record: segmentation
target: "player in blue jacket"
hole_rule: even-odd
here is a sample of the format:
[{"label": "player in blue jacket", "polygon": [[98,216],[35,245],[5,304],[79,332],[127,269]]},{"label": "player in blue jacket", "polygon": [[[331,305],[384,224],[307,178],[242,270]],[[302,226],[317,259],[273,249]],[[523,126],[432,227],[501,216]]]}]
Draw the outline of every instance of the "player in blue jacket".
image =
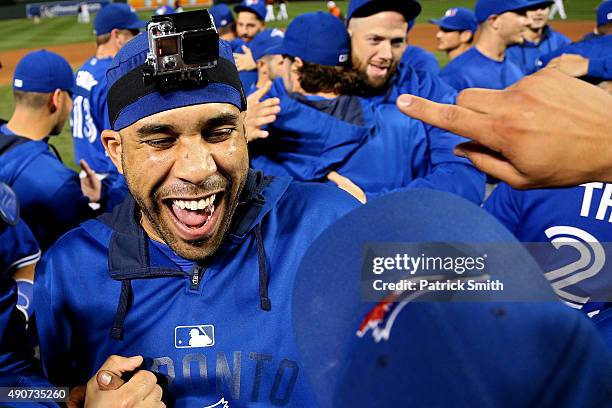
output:
[{"label": "player in blue jacket", "polygon": [[441,72],[441,78],[458,91],[469,88],[503,89],[515,83],[523,77],[521,69],[506,57],[506,50],[508,46],[523,42],[522,32],[527,24],[525,9],[528,5],[527,0],[479,0],[474,7],[477,20],[480,25],[480,33],[473,47],[450,62]]},{"label": "player in blue jacket", "polygon": [[74,86],[73,73],[68,63],[59,55],[43,50],[29,53],[18,64],[14,72],[13,87],[15,102],[15,110],[9,122],[0,126],[0,177],[15,190],[21,202],[23,219],[32,230],[44,252],[59,236],[85,219],[94,217],[97,213],[88,205],[91,201],[100,204],[103,210],[119,200],[110,180],[99,181],[91,169],[85,164],[86,177],[79,180],[78,174],[64,165],[50,149],[50,145],[46,141],[48,135],[59,135],[72,109],[70,94]]},{"label": "player in blue jacket", "polygon": [[[27,333],[27,324],[19,304],[21,299],[15,279],[16,275],[25,273],[29,274],[33,272],[34,266],[40,257],[40,250],[34,237],[25,223],[19,219],[19,204],[15,193],[5,184],[0,181],[0,387],[40,387],[51,386],[42,374],[39,363],[34,358],[33,348]],[[23,406],[24,402],[11,404],[5,399],[2,406]],[[32,403],[28,406],[46,406],[57,407],[56,403],[36,404]]]},{"label": "player in blue jacket", "polygon": [[268,95],[281,99],[281,108],[276,120],[269,128],[270,137],[250,144],[251,166],[270,174],[287,175],[306,181],[323,181],[337,183],[334,177],[339,175],[356,185],[368,198],[406,187],[424,187],[453,192],[476,202],[481,200],[484,177],[466,162],[461,161],[453,155],[453,148],[460,138],[448,133],[429,138],[428,130],[422,122],[410,120],[399,112],[395,106],[386,104],[375,105],[362,98],[350,95],[358,81],[354,73],[346,68],[350,46],[350,38],[341,22],[327,13],[315,12],[299,16],[289,26],[282,44],[268,53],[286,55],[283,81],[277,80]]},{"label": "player in blue jacket", "polygon": [[118,177],[116,169],[106,154],[100,139],[100,135],[103,130],[110,128],[107,106],[107,88],[105,74],[113,58],[120,49],[144,27],[145,22],[140,20],[127,4],[113,3],[102,8],[96,15],[93,23],[97,46],[95,55],[81,66],[76,74],[76,91],[73,97],[73,104],[71,120],[76,164],[84,159],[94,171],[101,177]]},{"label": "player in blue jacket", "polygon": [[558,189],[539,189],[522,191],[513,189],[505,183],[501,183],[485,204],[485,208],[502,222],[521,242],[532,243],[550,243],[550,245],[536,245],[528,247],[534,255],[560,298],[572,307],[581,310],[590,317],[603,333],[608,346],[612,348],[612,301],[610,294],[612,287],[612,268],[610,259],[612,251],[608,243],[612,241],[612,235],[610,227],[610,209],[612,201],[612,184],[593,182],[574,187]]},{"label": "player in blue jacket", "polygon": [[529,6],[526,12],[528,23],[523,33],[525,40],[522,44],[511,45],[506,51],[507,58],[519,66],[525,75],[529,75],[538,69],[536,62],[538,58],[542,55],[550,53],[557,49],[570,43],[570,39],[553,29],[547,24],[550,6],[554,2],[551,0],[528,0]]},{"label": "player in blue jacket", "polygon": [[[109,111],[113,131],[104,134],[103,140],[111,158],[125,176],[131,195],[115,211],[66,234],[44,257],[35,279],[35,304],[43,365],[50,379],[57,384],[83,384],[110,354],[144,356],[144,368],[158,372],[165,380],[166,400],[178,407],[211,406],[225,400],[233,407],[260,406],[313,406],[314,397],[301,370],[291,326],[291,287],[303,252],[324,228],[358,204],[347,194],[327,186],[297,183],[285,178],[271,178],[249,170],[244,122],[246,102],[228,43],[220,42],[218,64],[208,73],[216,82],[177,81],[170,95],[163,88],[147,87],[129,77],[138,74],[148,51],[147,36],[136,37],[119,52],[106,75],[110,86]],[[113,87],[123,88],[130,98],[113,100]]]},{"label": "player in blue jacket", "polygon": [[264,30],[266,26],[265,20],[266,10],[264,0],[251,1],[253,0],[245,0],[234,8],[236,15],[236,28],[237,38],[231,42],[231,45],[244,89],[249,90],[251,86],[257,82],[257,73],[256,64],[248,47],[249,43],[255,38],[255,36]]}]

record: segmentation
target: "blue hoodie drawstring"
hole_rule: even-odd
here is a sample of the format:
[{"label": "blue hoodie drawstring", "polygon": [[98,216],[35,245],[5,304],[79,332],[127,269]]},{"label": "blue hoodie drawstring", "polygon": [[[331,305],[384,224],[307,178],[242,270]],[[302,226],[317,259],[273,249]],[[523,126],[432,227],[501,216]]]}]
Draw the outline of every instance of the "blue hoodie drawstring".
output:
[{"label": "blue hoodie drawstring", "polygon": [[121,291],[119,301],[117,308],[113,325],[111,329],[111,338],[117,340],[121,340],[123,336],[123,327],[126,316],[129,309],[131,305],[132,299],[132,295],[131,280],[127,279],[122,281]]},{"label": "blue hoodie drawstring", "polygon": [[256,224],[254,231],[256,240],[258,255],[259,277],[259,288],[260,306],[263,311],[271,311],[271,302],[268,295],[268,278],[265,249],[263,243],[261,224]]}]

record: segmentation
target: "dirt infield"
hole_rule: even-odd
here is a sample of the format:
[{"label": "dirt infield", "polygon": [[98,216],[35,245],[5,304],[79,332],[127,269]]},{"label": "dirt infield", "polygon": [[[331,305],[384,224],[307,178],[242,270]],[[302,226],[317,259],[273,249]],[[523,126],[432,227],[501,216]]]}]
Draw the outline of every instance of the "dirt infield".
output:
[{"label": "dirt infield", "polygon": [[[95,53],[95,46],[93,42],[47,47],[47,49],[58,53],[66,58],[74,68],[77,68]],[[16,64],[22,57],[33,49],[21,49],[12,51],[0,52],[0,61],[4,67],[0,70],[0,85],[5,85],[10,84]],[[412,44],[418,45],[430,51],[434,51],[436,46],[435,39],[436,27],[428,24],[417,24],[412,30],[410,35]],[[593,30],[594,23],[590,21],[574,21],[570,22],[551,22],[554,29],[566,35],[574,41],[578,40],[587,33]]]}]

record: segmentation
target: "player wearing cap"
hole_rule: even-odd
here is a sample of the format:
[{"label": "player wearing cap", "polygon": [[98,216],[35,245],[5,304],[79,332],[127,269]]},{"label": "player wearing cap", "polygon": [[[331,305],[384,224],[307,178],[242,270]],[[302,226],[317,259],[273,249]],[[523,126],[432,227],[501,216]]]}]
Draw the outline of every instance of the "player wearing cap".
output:
[{"label": "player wearing cap", "polygon": [[[225,399],[232,406],[270,406],[274,405],[313,406],[314,400],[301,371],[290,324],[291,289],[299,260],[311,241],[328,225],[358,204],[348,194],[326,186],[293,182],[288,179],[267,177],[249,170],[244,122],[246,102],[228,44],[220,41],[216,67],[207,72],[210,82],[173,81],[173,92],[166,92],[157,76],[154,88],[132,78],[141,74],[149,46],[145,35],[134,38],[118,53],[108,71],[111,130],[103,133],[103,142],[129,184],[130,195],[113,213],[87,222],[64,236],[42,260],[35,282],[35,301],[42,359],[49,378],[56,384],[76,385],[86,382],[110,354],[145,356],[143,368],[155,371],[167,380],[166,395],[176,407],[211,406]],[[192,329],[199,331],[198,344],[189,345]]]},{"label": "player wearing cap", "polygon": [[429,22],[438,26],[439,30],[436,35],[437,45],[437,50],[446,52],[450,62],[470,48],[478,28],[478,24],[474,12],[470,9],[459,7],[455,7],[447,10],[442,18],[429,20]]},{"label": "player wearing cap", "polygon": [[[140,20],[127,4],[119,3],[113,3],[102,8],[96,15],[94,21],[94,29],[97,47],[95,55],[81,66],[76,74],[76,91],[74,96],[71,120],[74,145],[75,161],[85,160],[89,165],[101,178],[108,177],[115,179],[119,178],[116,168],[105,153],[100,138],[101,131],[109,128],[108,114],[106,102],[107,98],[107,90],[105,73],[113,58],[120,49],[144,27],[145,22]],[[119,194],[124,195],[128,192],[124,189]]]},{"label": "player wearing cap", "polygon": [[377,106],[352,94],[359,91],[359,77],[349,68],[350,38],[340,20],[324,12],[299,15],[289,26],[281,46],[267,50],[271,54],[284,54],[285,60],[282,81],[276,81],[268,95],[280,98],[280,110],[274,123],[268,129],[270,136],[266,139],[250,143],[251,166],[270,174],[289,175],[300,180],[334,183],[350,191],[357,190],[359,199],[370,198],[400,188],[424,187],[454,192],[474,201],[479,201],[479,192],[470,182],[473,168],[464,162],[446,162],[444,153],[449,153],[456,139],[442,134],[439,139],[428,142],[427,129],[419,121],[409,121],[392,105]]},{"label": "player wearing cap", "polygon": [[475,13],[481,31],[474,47],[470,49],[449,63],[441,72],[441,77],[458,91],[471,87],[494,89],[502,89],[513,84],[522,78],[523,74],[519,67],[506,58],[506,50],[509,45],[523,42],[522,32],[527,23],[525,10],[528,5],[527,0],[479,0],[475,7]]},{"label": "player wearing cap", "polygon": [[227,41],[232,41],[236,39],[236,26],[232,12],[230,8],[224,3],[220,3],[210,8],[209,11],[213,18],[220,38]]},{"label": "player wearing cap", "polygon": [[571,42],[566,36],[552,29],[547,23],[550,6],[553,2],[552,0],[528,0],[529,5],[526,12],[526,16],[528,20],[526,28],[523,32],[523,36],[526,40],[521,44],[511,45],[506,52],[507,58],[516,64],[527,75],[537,71],[536,61],[540,56],[551,52]]},{"label": "player wearing cap", "polygon": [[415,24],[415,20],[409,21],[408,30],[406,37],[406,48],[403,54],[398,67],[398,71],[402,71],[404,66],[408,65],[409,66],[416,70],[423,70],[428,71],[434,75],[438,75],[440,71],[440,68],[436,58],[433,54],[423,48],[409,43],[410,31]]},{"label": "player wearing cap", "polygon": [[264,87],[267,82],[281,76],[283,65],[283,57],[279,54],[270,54],[269,50],[280,45],[284,37],[284,32],[278,29],[268,29],[260,33],[250,42],[249,47],[253,57],[256,62],[258,79],[247,92],[249,94],[260,88]]},{"label": "player wearing cap", "polygon": [[97,214],[89,207],[89,202],[100,203],[103,210],[112,199],[109,181],[104,181],[104,188],[86,163],[81,164],[87,176],[80,180],[77,174],[62,163],[51,150],[46,141],[48,136],[58,135],[69,117],[72,106],[71,94],[75,87],[73,72],[68,63],[60,56],[48,51],[42,50],[29,53],[19,62],[15,70],[13,82],[13,91],[15,99],[15,110],[9,122],[0,127],[0,177],[15,190],[21,201],[23,218],[31,228],[43,251],[47,248],[62,234],[82,221]]},{"label": "player wearing cap", "polygon": [[231,45],[236,63],[244,89],[250,89],[252,85],[257,82],[257,70],[256,65],[248,45],[258,33],[262,32],[265,28],[265,20],[266,10],[264,0],[245,0],[239,5],[233,8],[237,14],[236,19],[236,29],[238,38],[232,41]]}]

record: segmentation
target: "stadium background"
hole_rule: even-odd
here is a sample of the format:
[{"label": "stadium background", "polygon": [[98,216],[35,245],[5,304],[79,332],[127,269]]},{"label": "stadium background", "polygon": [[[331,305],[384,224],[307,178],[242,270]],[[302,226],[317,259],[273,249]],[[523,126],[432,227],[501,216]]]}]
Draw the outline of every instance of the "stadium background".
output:
[{"label": "stadium background", "polygon": [[[45,48],[57,52],[65,57],[75,69],[94,54],[95,48],[92,24],[78,24],[76,15],[62,17],[44,18],[37,24],[27,18],[13,19],[0,19],[0,60],[3,66],[0,70],[0,118],[9,119],[13,109],[12,90],[10,84],[14,68],[21,57],[33,49]],[[417,23],[411,32],[410,42],[435,53],[442,67],[446,62],[445,54],[435,52],[435,38],[436,28],[426,22],[432,18],[439,18],[448,8],[456,6],[473,7],[475,0],[419,0],[424,10],[417,19]],[[600,0],[564,0],[568,19],[564,21],[555,20],[551,22],[552,27],[576,41],[594,28],[595,10]],[[290,21],[268,23],[268,27],[284,28],[291,21],[291,17],[307,12],[326,9],[326,1],[290,1],[289,6]],[[57,147],[64,162],[76,170],[73,158],[70,128],[68,122],[61,135],[51,139],[51,143]],[[344,14],[348,6],[348,1],[336,0]],[[141,18],[146,19],[151,15],[151,11],[140,11]],[[3,11],[0,6],[0,18]]]}]

